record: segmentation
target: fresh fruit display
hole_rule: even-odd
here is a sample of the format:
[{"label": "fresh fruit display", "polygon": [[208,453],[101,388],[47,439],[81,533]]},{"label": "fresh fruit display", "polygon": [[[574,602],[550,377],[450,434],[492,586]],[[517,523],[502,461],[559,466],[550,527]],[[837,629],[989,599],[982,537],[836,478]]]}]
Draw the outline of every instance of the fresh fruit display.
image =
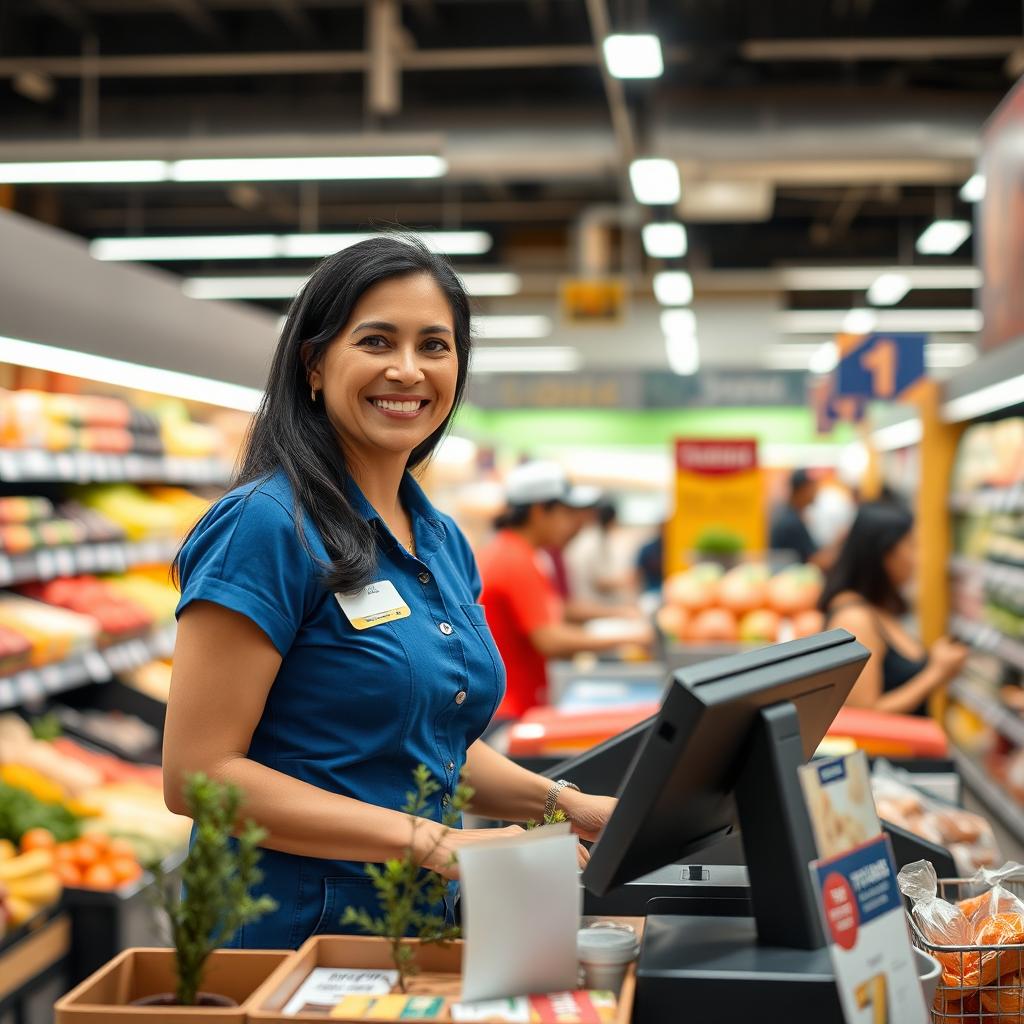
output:
[{"label": "fresh fruit display", "polygon": [[98,767],[58,751],[53,742],[35,739],[29,724],[15,713],[0,714],[0,763],[6,771],[12,766],[32,770],[59,787],[68,798],[81,800],[85,793],[103,783],[105,778]]},{"label": "fresh fruit display", "polygon": [[154,622],[172,622],[179,598],[178,590],[169,579],[167,566],[157,566],[150,569],[140,567],[122,575],[105,578],[111,589],[125,599],[133,602],[146,611]]},{"label": "fresh fruit display", "polygon": [[80,818],[75,815],[62,803],[42,801],[27,790],[0,781],[0,837],[19,844],[24,835],[37,829],[43,829],[59,840],[70,840],[80,835]]},{"label": "fresh fruit display", "polygon": [[135,881],[141,877],[143,872],[132,843],[125,839],[113,838],[103,832],[91,831],[78,840],[56,845],[53,850],[56,871],[62,884],[66,887],[106,890],[113,890]]},{"label": "fresh fruit display", "polygon": [[123,528],[129,540],[135,541],[149,539],[176,539],[181,535],[178,529],[180,516],[176,508],[153,497],[143,489],[128,483],[84,487],[77,491],[77,495],[82,504],[98,512]]},{"label": "fresh fruit display", "polygon": [[973,424],[965,432],[959,444],[953,472],[953,493],[964,494],[986,488],[1005,488],[1024,480],[1024,417],[1011,417],[994,422]]},{"label": "fresh fruit display", "polygon": [[65,659],[76,653],[95,648],[100,630],[96,619],[8,592],[0,592],[0,626],[24,637],[31,645],[29,664],[36,667]]},{"label": "fresh fruit display", "polygon": [[0,498],[0,525],[25,524],[55,517],[55,508],[48,498],[31,496],[32,497],[6,497]]},{"label": "fresh fruit display", "polygon": [[126,596],[109,581],[90,576],[79,576],[29,584],[18,589],[23,595],[93,618],[98,626],[97,642],[100,646],[149,629],[155,620],[148,610]]},{"label": "fresh fruit display", "polygon": [[823,576],[814,566],[790,565],[772,576],[765,564],[743,563],[725,572],[715,563],[702,563],[667,578],[663,589],[664,603],[655,616],[659,629],[669,639],[688,643],[711,644],[751,643],[761,645],[820,632],[824,627],[824,617],[815,609],[823,586]]},{"label": "fresh fruit display", "polygon": [[55,866],[54,839],[50,834],[49,845],[38,842],[18,852],[9,843],[0,848],[0,905],[7,917],[7,924],[13,928],[25,923],[41,910],[59,901],[62,891],[62,885]]}]

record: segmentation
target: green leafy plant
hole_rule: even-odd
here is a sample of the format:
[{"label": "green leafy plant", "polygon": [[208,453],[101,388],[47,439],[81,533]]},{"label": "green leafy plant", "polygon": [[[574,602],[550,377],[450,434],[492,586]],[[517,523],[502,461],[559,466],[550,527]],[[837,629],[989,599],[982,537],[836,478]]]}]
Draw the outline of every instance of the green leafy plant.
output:
[{"label": "green leafy plant", "polygon": [[30,726],[33,737],[38,740],[51,741],[63,736],[63,728],[59,717],[53,711],[30,719]]},{"label": "green leafy plant", "polygon": [[195,822],[195,837],[182,869],[181,884],[166,875],[159,864],[150,865],[157,878],[156,897],[169,919],[177,969],[176,1000],[181,1005],[194,1006],[208,958],[243,926],[278,908],[276,902],[268,896],[252,897],[251,890],[263,877],[257,865],[261,855],[258,847],[267,834],[250,820],[238,825],[243,793],[234,785],[218,783],[200,772],[186,777],[184,791],[188,812]]},{"label": "green leafy plant", "polygon": [[368,863],[365,870],[377,893],[381,914],[377,918],[362,908],[346,907],[341,925],[358,927],[364,932],[387,940],[392,961],[399,975],[399,989],[405,993],[408,978],[418,972],[413,947],[404,940],[417,937],[423,943],[444,943],[460,937],[459,927],[448,924],[436,909],[447,893],[448,881],[437,873],[421,867],[421,861],[431,861],[451,828],[456,825],[473,795],[473,790],[461,779],[442,815],[443,828],[425,855],[416,853],[415,840],[417,829],[421,828],[431,801],[441,788],[425,765],[419,764],[413,773],[414,790],[408,792],[402,810],[411,820],[410,842],[402,857],[390,859],[382,865]]},{"label": "green leafy plant", "polygon": [[559,808],[555,808],[552,812],[543,816],[541,823],[531,819],[525,825],[526,830],[531,830],[540,827],[567,822],[569,820],[565,812]]}]

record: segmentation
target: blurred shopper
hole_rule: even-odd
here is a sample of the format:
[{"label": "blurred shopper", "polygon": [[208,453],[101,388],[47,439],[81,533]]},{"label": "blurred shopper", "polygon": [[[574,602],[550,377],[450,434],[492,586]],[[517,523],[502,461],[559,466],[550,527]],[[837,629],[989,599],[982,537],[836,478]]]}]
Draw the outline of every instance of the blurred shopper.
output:
[{"label": "blurred shopper", "polygon": [[666,526],[662,525],[654,537],[640,547],[636,557],[635,570],[637,582],[642,595],[660,593],[664,578],[664,534]]},{"label": "blurred shopper", "polygon": [[917,555],[912,515],[900,505],[875,501],[861,506],[833,568],[829,571],[820,604],[829,626],[847,628],[872,654],[846,703],[896,713],[923,713],[927,697],[936,689],[952,681],[961,670],[967,656],[967,647],[942,637],[929,650],[905,628],[902,621],[909,609],[904,593],[913,580]]},{"label": "blurred shopper", "polygon": [[[559,595],[546,562],[545,548],[562,549],[578,527],[574,506],[590,498],[571,487],[562,468],[556,462],[527,462],[511,471],[506,482],[507,509],[497,520],[498,533],[478,557],[483,586],[481,598],[489,625],[505,665],[507,676],[505,697],[497,713],[500,718],[519,718],[528,708],[547,702],[547,662],[548,658],[566,658],[582,652],[597,652],[615,649],[624,643],[623,637],[596,637],[568,618],[566,602]],[[646,639],[646,626],[637,622],[637,639]]]},{"label": "blurred shopper", "polygon": [[795,553],[801,562],[811,563],[825,569],[831,561],[831,552],[820,550],[812,537],[805,519],[806,512],[815,500],[818,484],[805,469],[797,469],[790,475],[788,499],[773,510],[770,527],[769,546],[772,551],[786,551]]},{"label": "blurred shopper", "polygon": [[607,615],[607,606],[630,601],[635,597],[635,544],[619,525],[615,504],[607,499],[598,502],[591,516],[591,520],[565,548],[565,560],[568,570],[572,598],[591,602],[599,607],[603,605]]}]

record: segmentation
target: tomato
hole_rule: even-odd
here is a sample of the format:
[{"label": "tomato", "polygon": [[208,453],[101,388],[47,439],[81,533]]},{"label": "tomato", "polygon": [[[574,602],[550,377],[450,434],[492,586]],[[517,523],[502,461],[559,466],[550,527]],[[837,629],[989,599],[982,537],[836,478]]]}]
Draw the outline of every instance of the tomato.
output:
[{"label": "tomato", "polygon": [[111,860],[107,863],[119,884],[123,884],[134,880],[141,876],[142,872],[142,868],[134,858],[119,857]]},{"label": "tomato", "polygon": [[67,887],[80,887],[83,882],[83,876],[81,871],[75,863],[68,861],[65,861],[56,863],[55,870],[63,885]]},{"label": "tomato", "polygon": [[22,836],[20,844],[21,852],[26,852],[38,849],[53,849],[56,845],[56,841],[52,833],[47,829],[40,827],[27,830]]},{"label": "tomato", "polygon": [[117,884],[117,879],[109,865],[102,863],[95,863],[86,869],[83,876],[83,884],[89,888],[108,890],[116,888]]}]

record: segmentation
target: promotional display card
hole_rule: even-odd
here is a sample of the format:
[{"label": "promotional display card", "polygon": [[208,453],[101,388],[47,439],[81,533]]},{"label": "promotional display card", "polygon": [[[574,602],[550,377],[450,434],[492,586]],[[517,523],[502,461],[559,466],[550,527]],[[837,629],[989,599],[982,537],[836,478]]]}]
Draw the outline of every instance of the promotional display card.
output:
[{"label": "promotional display card", "polygon": [[881,834],[881,826],[874,806],[866,757],[861,750],[846,756],[814,761],[800,767],[799,773],[818,854],[822,858],[835,857]]},{"label": "promotional display card", "polygon": [[882,835],[837,857],[811,863],[811,871],[823,916],[835,977],[846,1024],[929,1024],[930,1014],[924,1002],[906,922],[903,902],[895,880],[897,874],[888,837]]},{"label": "promotional display card", "polygon": [[316,1012],[329,1013],[342,997],[349,995],[383,995],[389,993],[398,981],[398,972],[394,970],[358,969],[318,967],[313,969],[283,1009],[284,1015],[294,1015],[301,1012]]}]

